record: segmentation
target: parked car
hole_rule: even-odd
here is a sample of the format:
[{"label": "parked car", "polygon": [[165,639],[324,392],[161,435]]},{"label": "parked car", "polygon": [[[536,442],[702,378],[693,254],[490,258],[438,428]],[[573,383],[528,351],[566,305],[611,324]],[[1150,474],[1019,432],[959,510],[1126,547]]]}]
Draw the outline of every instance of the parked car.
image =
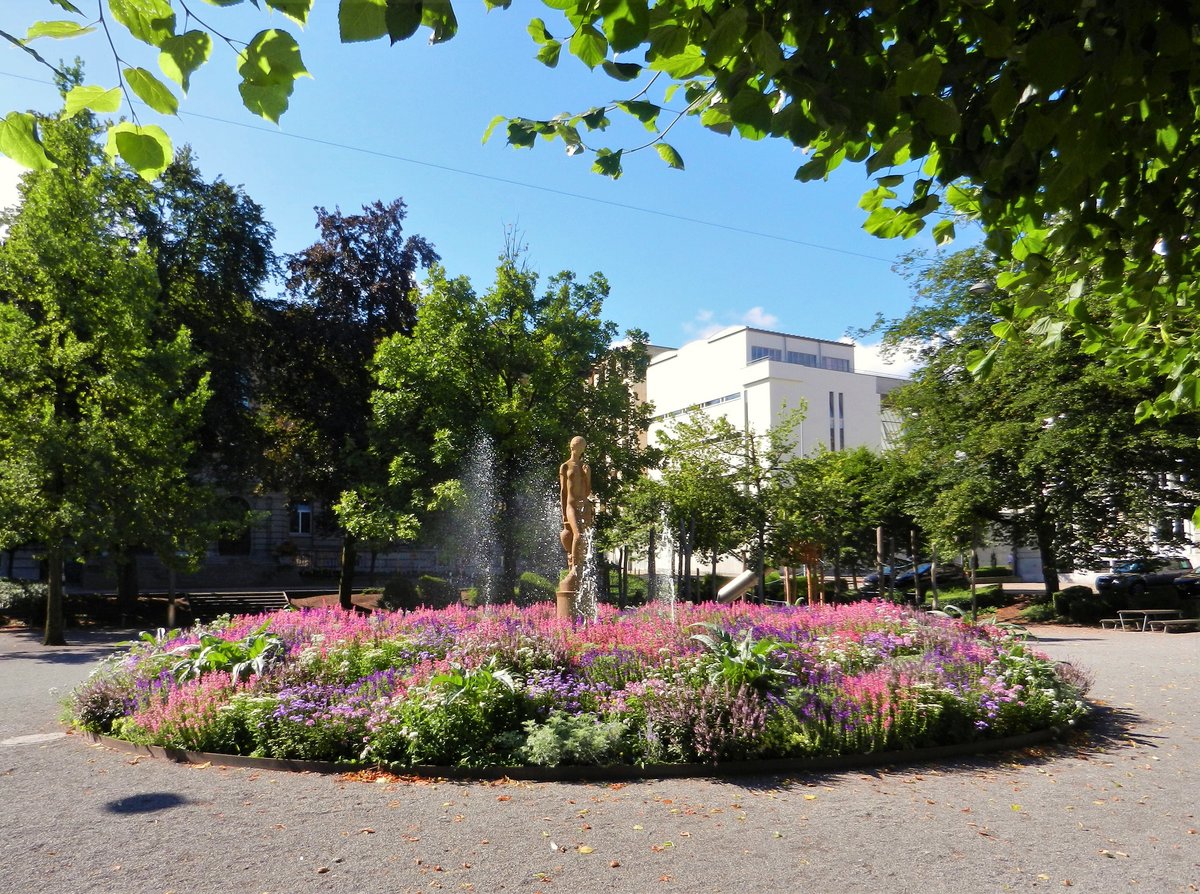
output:
[{"label": "parked car", "polygon": [[[882,584],[881,586],[879,571],[873,571],[863,576],[859,584],[858,591],[861,594],[878,594],[889,587],[893,571],[893,567],[889,565],[883,565],[883,571]],[[898,566],[902,568],[906,566]]]},{"label": "parked car", "polygon": [[1059,575],[1060,586],[1064,588],[1071,586],[1084,586],[1094,590],[1098,590],[1096,582],[1100,576],[1111,574],[1115,571],[1116,567],[1130,561],[1128,558],[1101,558],[1097,564],[1085,569],[1077,569]]},{"label": "parked car", "polygon": [[1116,566],[1112,573],[1099,575],[1096,579],[1096,589],[1101,592],[1120,592],[1132,595],[1139,595],[1145,592],[1149,587],[1171,583],[1193,569],[1190,560],[1180,557],[1155,557],[1127,561]]},{"label": "parked car", "polygon": [[[905,591],[914,589],[918,578],[923,592],[931,588],[933,563],[923,563],[914,568],[900,574],[896,578],[896,586],[897,590]],[[951,563],[941,564],[937,565],[937,580],[939,589],[962,586],[968,580],[960,566]]]},{"label": "parked car", "polygon": [[1193,570],[1174,579],[1173,584],[1179,596],[1187,598],[1200,597],[1200,572]]}]

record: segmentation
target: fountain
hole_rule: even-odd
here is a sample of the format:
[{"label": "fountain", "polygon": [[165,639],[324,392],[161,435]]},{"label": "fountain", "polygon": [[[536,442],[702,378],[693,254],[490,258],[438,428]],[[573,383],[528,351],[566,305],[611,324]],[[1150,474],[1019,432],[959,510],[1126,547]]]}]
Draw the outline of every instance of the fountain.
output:
[{"label": "fountain", "polygon": [[498,529],[501,510],[495,478],[495,451],[490,436],[480,431],[474,439],[467,461],[460,475],[466,505],[464,510],[456,514],[456,529],[465,532],[465,542],[460,544],[464,572],[468,580],[478,588],[479,605],[488,606],[495,600],[500,551]]}]

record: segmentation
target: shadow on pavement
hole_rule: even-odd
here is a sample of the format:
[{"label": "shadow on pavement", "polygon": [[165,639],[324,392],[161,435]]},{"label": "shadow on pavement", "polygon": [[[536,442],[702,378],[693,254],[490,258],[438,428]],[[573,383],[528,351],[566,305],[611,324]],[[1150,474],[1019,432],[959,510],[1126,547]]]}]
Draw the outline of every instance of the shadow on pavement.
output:
[{"label": "shadow on pavement", "polygon": [[108,812],[118,814],[135,814],[146,813],[169,809],[191,803],[189,800],[177,794],[168,792],[147,792],[108,802],[103,807]]},{"label": "shadow on pavement", "polygon": [[136,633],[128,630],[68,630],[66,637],[69,643],[64,646],[42,646],[42,631],[31,628],[15,631],[3,631],[5,642],[0,642],[0,651],[5,657],[61,665],[82,665],[96,662],[113,653],[121,643],[136,639]]}]

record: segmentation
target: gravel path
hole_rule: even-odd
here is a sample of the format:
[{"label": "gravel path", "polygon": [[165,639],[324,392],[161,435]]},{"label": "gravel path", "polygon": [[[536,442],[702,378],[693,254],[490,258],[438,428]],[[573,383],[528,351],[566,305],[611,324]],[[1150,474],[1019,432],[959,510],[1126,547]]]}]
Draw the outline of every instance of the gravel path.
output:
[{"label": "gravel path", "polygon": [[1037,629],[1044,652],[1089,669],[1102,716],[1090,741],[1069,747],[948,764],[811,776],[649,781],[628,784],[454,783],[371,784],[317,775],[187,766],[125,755],[60,734],[57,700],[126,634],[71,634],[77,645],[46,650],[29,634],[0,633],[0,891],[16,894],[281,894],[285,892],[540,892],[818,894],[938,894],[1045,890],[1189,892],[1200,888],[1200,634],[1157,634],[1047,627]]}]

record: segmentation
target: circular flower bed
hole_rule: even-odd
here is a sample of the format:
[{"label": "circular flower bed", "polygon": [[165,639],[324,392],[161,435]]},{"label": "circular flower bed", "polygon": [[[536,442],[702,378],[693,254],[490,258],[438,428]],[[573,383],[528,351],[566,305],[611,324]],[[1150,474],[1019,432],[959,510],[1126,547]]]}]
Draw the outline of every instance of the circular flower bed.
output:
[{"label": "circular flower bed", "polygon": [[505,766],[632,765],[818,757],[919,748],[1008,736],[1071,724],[1086,713],[1084,676],[1069,666],[1056,664],[1003,631],[914,613],[877,602],[813,609],[679,605],[672,617],[653,608],[621,613],[602,607],[599,622],[580,627],[555,619],[552,605],[357,615],[334,610],[287,612],[151,636],[107,661],[67,700],[71,721],[80,728],[137,743],[206,752],[390,766]]}]

